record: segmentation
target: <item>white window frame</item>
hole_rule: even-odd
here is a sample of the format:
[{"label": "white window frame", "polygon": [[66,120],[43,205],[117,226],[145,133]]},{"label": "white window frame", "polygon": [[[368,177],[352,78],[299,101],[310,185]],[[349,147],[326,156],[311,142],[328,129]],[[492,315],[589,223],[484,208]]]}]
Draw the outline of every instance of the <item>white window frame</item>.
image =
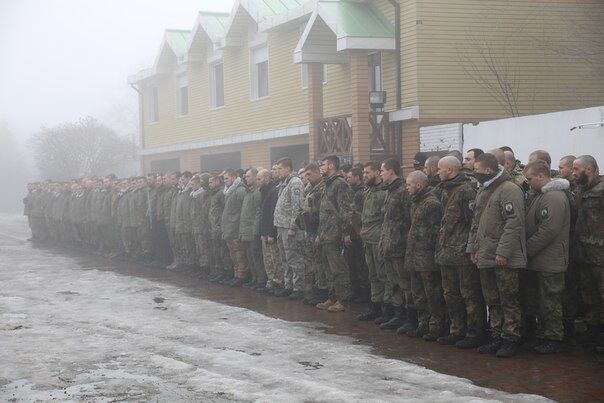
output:
[{"label": "white window frame", "polygon": [[[369,54],[369,57],[372,57],[377,54],[379,55],[380,62],[379,63],[379,88],[375,88],[374,90],[377,91],[383,91],[383,56],[382,52],[373,52]],[[372,79],[375,74],[375,71],[369,71],[369,76],[370,80]]]},{"label": "white window frame", "polygon": [[[177,117],[187,116],[189,112],[189,93],[188,78],[186,74],[176,76],[176,113]],[[182,90],[184,89],[186,89],[186,111],[183,107]]]},{"label": "white window frame", "polygon": [[[303,89],[307,89],[308,87],[308,64],[306,63],[302,63],[301,66],[301,88]],[[327,64],[322,64],[323,72],[323,79],[322,83],[324,86],[327,82]]]},{"label": "white window frame", "polygon": [[157,123],[159,120],[159,89],[157,85],[152,85],[154,86],[149,87],[149,96],[148,117],[149,123]]},{"label": "white window frame", "polygon": [[[210,109],[217,109],[221,108],[225,106],[225,91],[224,68],[224,64],[222,59],[219,59],[209,64],[210,86]],[[222,104],[218,105],[217,98],[216,86],[217,84],[216,80],[215,69],[218,65],[222,65]]]},{"label": "white window frame", "polygon": [[[250,97],[252,101],[264,99],[270,97],[270,70],[269,49],[267,44],[263,44],[250,49]],[[266,62],[266,80],[267,94],[260,96],[259,92],[258,71],[258,65]],[[265,50],[265,57],[257,56],[257,54],[264,48]],[[258,57],[258,61],[254,60]]]}]

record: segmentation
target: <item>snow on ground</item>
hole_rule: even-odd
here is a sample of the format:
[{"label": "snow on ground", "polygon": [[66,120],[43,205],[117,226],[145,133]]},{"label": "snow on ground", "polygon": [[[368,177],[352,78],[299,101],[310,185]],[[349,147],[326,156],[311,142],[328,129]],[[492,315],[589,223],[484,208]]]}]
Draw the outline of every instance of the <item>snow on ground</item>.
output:
[{"label": "snow on ground", "polygon": [[135,400],[171,402],[180,401],[428,401],[432,402],[507,401],[535,401],[543,398],[532,395],[513,395],[473,385],[470,381],[438,373],[413,364],[374,355],[368,346],[356,345],[351,338],[327,334],[317,324],[293,323],[267,317],[254,312],[188,296],[177,287],[92,268],[82,268],[74,259],[41,249],[33,249],[25,239],[29,236],[22,216],[0,216],[0,401],[17,400],[91,400],[98,401]]}]

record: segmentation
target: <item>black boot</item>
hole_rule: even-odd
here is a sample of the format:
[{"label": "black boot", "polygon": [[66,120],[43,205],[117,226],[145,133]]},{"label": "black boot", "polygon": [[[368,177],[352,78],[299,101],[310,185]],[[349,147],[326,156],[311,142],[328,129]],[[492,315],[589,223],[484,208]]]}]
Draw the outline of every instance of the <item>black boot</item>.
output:
[{"label": "black boot", "polygon": [[358,316],[357,319],[360,321],[371,321],[381,316],[382,312],[381,304],[378,302],[372,302],[370,305],[369,311],[365,313]]},{"label": "black boot", "polygon": [[455,347],[459,348],[460,349],[466,349],[477,348],[485,344],[488,341],[483,338],[477,337],[470,337],[466,336],[466,337],[456,343],[455,342]]},{"label": "black boot", "polygon": [[406,309],[399,307],[395,309],[395,313],[393,317],[387,322],[385,322],[380,325],[380,329],[385,330],[392,330],[397,329],[405,322],[406,318]]},{"label": "black boot", "polygon": [[497,351],[496,356],[500,358],[509,358],[515,355],[517,351],[518,347],[518,342],[514,342],[505,340]]},{"label": "black boot", "polygon": [[563,352],[564,347],[563,343],[559,341],[545,340],[544,342],[537,346],[532,349],[536,352],[540,354],[550,354],[559,353]]},{"label": "black boot", "polygon": [[490,342],[481,346],[477,349],[478,353],[483,354],[496,354],[502,345],[503,341],[502,339],[498,337],[494,337]]},{"label": "black boot", "polygon": [[574,320],[564,320],[563,322],[564,332],[564,336],[563,341],[567,343],[571,342],[573,340],[575,331]]},{"label": "black boot", "polygon": [[417,310],[411,308],[407,308],[407,318],[405,322],[397,330],[397,334],[402,335],[407,333],[416,329],[418,325]]},{"label": "black boot", "polygon": [[374,320],[375,325],[380,325],[389,321],[394,315],[394,309],[392,305],[388,304],[383,304],[381,317],[380,316]]}]

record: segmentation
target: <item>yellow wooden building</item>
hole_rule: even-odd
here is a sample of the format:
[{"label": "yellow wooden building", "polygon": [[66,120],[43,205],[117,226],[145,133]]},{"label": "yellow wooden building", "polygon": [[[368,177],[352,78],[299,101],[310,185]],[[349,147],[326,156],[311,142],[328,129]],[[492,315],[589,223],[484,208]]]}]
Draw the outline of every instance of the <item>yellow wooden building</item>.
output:
[{"label": "yellow wooden building", "polygon": [[291,156],[298,167],[328,154],[339,154],[345,161],[360,162],[392,155],[400,157],[405,167],[411,167],[411,158],[419,149],[419,127],[454,122],[469,122],[600,105],[604,104],[604,56],[602,38],[604,2],[596,0],[534,0],[237,0],[230,14],[199,12],[191,30],[167,30],[153,66],[127,78],[139,95],[141,118],[141,160],[144,173],[179,169],[193,171],[268,165],[283,156]]}]

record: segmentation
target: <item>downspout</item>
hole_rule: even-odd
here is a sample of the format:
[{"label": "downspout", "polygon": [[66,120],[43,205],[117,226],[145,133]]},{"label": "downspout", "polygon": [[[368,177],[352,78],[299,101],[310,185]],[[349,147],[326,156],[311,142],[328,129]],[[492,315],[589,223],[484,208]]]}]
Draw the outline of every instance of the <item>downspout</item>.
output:
[{"label": "downspout", "polygon": [[[400,23],[400,5],[397,0],[389,0],[390,4],[394,7],[395,17],[395,48],[397,56],[395,61],[396,75],[395,83],[396,89],[396,109],[398,110],[402,109],[402,97],[401,74],[402,70],[401,63],[401,54],[400,31],[401,30]],[[402,156],[402,121],[397,122],[395,142],[396,154]]]},{"label": "downspout", "polygon": [[[145,131],[144,124],[144,98],[141,90],[137,88],[134,84],[130,84],[131,88],[138,93],[139,103],[139,125],[140,141],[140,145],[141,149],[144,148],[144,129]],[[141,158],[141,173],[145,172],[144,171],[144,164]]]}]

